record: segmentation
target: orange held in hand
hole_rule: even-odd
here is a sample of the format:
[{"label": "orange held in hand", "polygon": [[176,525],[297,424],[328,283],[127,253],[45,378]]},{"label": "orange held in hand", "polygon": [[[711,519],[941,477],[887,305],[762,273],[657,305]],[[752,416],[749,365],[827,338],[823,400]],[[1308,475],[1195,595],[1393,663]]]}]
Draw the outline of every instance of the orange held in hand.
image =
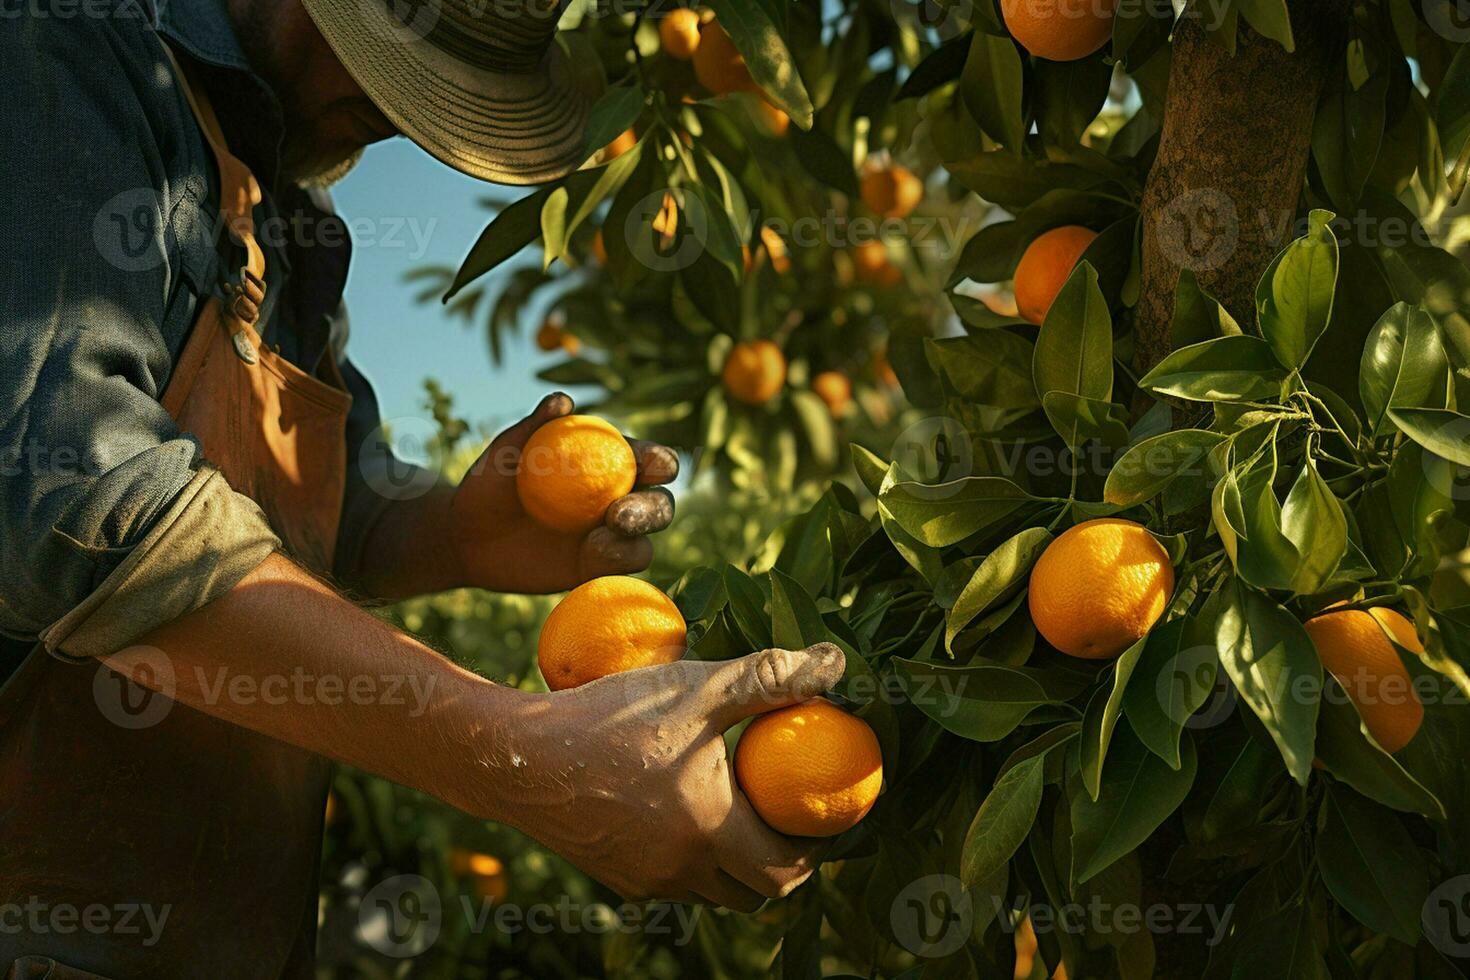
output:
[{"label": "orange held in hand", "polygon": [[735,772],[740,788],[760,817],[776,831],[793,836],[824,837],[839,834],[856,825],[871,809],[882,787],[882,756],[877,738],[867,723],[820,697],[759,716],[744,730],[735,753]]},{"label": "orange held in hand", "polygon": [[1023,254],[1014,276],[1014,290],[1020,316],[1034,324],[1041,324],[1076,264],[1097,236],[1092,230],[1081,226],[1063,226],[1044,233],[1031,242]]},{"label": "orange held in hand", "polygon": [[689,60],[693,58],[700,43],[700,19],[698,13],[692,9],[683,8],[670,11],[659,23],[659,31],[662,48],[665,54],[678,60]]},{"label": "orange held in hand", "polygon": [[608,506],[634,489],[638,466],[631,446],[620,432],[606,421],[592,416],[570,415],[544,424],[527,440],[518,464],[516,476],[518,496],[525,511],[538,522],[551,529],[571,533],[584,533],[602,524]]},{"label": "orange held in hand", "polygon": [[1047,642],[1063,653],[1086,659],[1114,658],[1146,634],[1165,611],[1174,588],[1174,571],[1167,552],[1142,525],[1123,519],[1108,518],[1089,521],[1072,527],[1049,545],[1031,571],[1028,601],[1034,625]]},{"label": "orange held in hand", "polygon": [[744,59],[725,30],[714,20],[703,25],[700,41],[693,55],[692,61],[695,73],[701,85],[717,96],[740,91],[755,91],[757,87],[751,77]]},{"label": "orange held in hand", "polygon": [[860,191],[862,201],[870,210],[883,217],[901,219],[911,214],[923,197],[923,183],[910,171],[898,163],[888,165],[876,164],[865,168],[862,177]]},{"label": "orange held in hand", "polygon": [[780,348],[770,340],[757,340],[736,344],[727,358],[722,371],[722,383],[731,397],[748,404],[759,405],[766,403],[778,393],[784,385],[787,367],[786,359]]},{"label": "orange held in hand", "polygon": [[686,625],[675,603],[656,587],[640,579],[624,576],[607,576],[591,580],[569,593],[552,611],[542,628],[538,648],[538,664],[550,690],[557,691],[573,688],[611,674],[681,660],[686,650]]},{"label": "orange held in hand", "polygon": [[1002,0],[1001,7],[1006,27],[1016,41],[1030,54],[1052,61],[1073,61],[1087,57],[1103,47],[1111,39],[1113,22],[1118,0]]},{"label": "orange held in hand", "polygon": [[1327,611],[1304,624],[1323,665],[1336,678],[1355,705],[1373,739],[1388,753],[1395,753],[1409,744],[1423,723],[1424,709],[1413,689],[1413,681],[1393,643],[1419,654],[1424,649],[1411,622],[1399,613],[1386,607],[1367,610]]}]

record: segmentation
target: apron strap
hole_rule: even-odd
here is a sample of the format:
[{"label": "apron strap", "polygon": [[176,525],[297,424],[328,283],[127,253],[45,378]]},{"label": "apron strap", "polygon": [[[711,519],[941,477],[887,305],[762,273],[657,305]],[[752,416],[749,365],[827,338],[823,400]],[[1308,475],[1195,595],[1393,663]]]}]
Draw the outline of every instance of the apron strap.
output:
[{"label": "apron strap", "polygon": [[243,340],[248,346],[251,339],[247,333],[257,321],[265,298],[265,256],[256,239],[253,209],[262,202],[262,191],[251,170],[229,150],[217,117],[203,89],[192,72],[183,65],[165,41],[163,48],[174,68],[176,77],[215,158],[219,174],[221,209],[231,238],[245,249],[246,259],[237,283],[225,283],[226,301],[223,313],[239,349]]}]

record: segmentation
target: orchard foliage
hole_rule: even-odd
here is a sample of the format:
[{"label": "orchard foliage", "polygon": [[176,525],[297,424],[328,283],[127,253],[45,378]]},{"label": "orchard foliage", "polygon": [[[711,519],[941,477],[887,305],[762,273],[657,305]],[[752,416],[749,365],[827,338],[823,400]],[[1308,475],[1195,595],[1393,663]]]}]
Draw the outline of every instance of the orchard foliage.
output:
[{"label": "orchard foliage", "polygon": [[[1034,58],[1010,34],[998,3],[708,2],[744,58],[756,90],[714,98],[686,61],[660,53],[657,7],[622,16],[571,16],[563,42],[607,88],[594,110],[585,169],[500,208],[460,269],[426,273],[461,318],[486,317],[495,349],[534,299],[585,345],[541,373],[549,383],[594,385],[603,413],[695,453],[721,489],[802,490],[816,503],[744,549],[702,548],[675,591],[695,657],[717,659],[828,640],[846,650],[849,670],[835,696],[871,724],[883,745],[886,788],[871,816],[832,843],[822,874],[751,921],[720,917],[710,928],[772,946],[778,975],[1013,977],[1017,931],[1031,918],[1041,946],[1030,975],[1344,977],[1457,976],[1470,949],[1469,874],[1470,592],[1454,560],[1470,543],[1470,270],[1440,244],[1470,172],[1470,38],[1446,3],[1353,1],[1310,131],[1298,209],[1273,215],[1205,189],[1146,213],[1142,205],[1167,115],[1173,31],[1191,17],[1227,52],[1250,30],[1291,51],[1297,42],[1287,0],[1120,4],[1103,49],[1071,63]],[[1105,664],[1066,657],[1039,638],[1026,606],[1029,570],[1054,536],[1082,520],[1115,514],[1143,523],[1169,551],[1178,581],[1166,613],[1142,641]],[[1348,688],[1326,671],[1302,623],[1336,603],[1398,609],[1413,621],[1423,653],[1396,646],[1426,713],[1415,739],[1391,755],[1370,736]],[[1041,324],[1030,324],[998,304],[1028,243],[1065,224],[1097,232]],[[1230,255],[1232,229],[1269,221],[1282,251],[1259,275],[1250,309],[1228,309],[1203,285]],[[1145,230],[1153,223],[1176,277],[1166,358],[1138,363]],[[730,398],[718,380],[729,349],[757,337],[778,342],[791,365],[782,393],[759,407]],[[907,219],[884,219],[861,202],[864,170],[898,161],[925,180],[925,201]],[[858,409],[836,419],[810,388],[823,370],[854,379]],[[1109,912],[1047,927],[1042,912],[1081,907]],[[540,260],[481,279],[539,240]],[[601,149],[632,128],[637,142],[611,159]],[[742,972],[710,945],[710,971]],[[903,401],[884,379],[891,361]]]}]

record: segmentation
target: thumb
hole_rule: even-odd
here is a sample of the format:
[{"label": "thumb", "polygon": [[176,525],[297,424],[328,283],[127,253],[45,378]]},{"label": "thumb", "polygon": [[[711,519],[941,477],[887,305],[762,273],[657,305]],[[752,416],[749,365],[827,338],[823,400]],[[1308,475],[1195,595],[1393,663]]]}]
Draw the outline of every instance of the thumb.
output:
[{"label": "thumb", "polygon": [[770,649],[735,660],[718,664],[705,689],[712,702],[706,706],[706,713],[715,729],[722,731],[751,716],[804,701],[828,691],[842,678],[845,668],[845,655],[835,644],[824,642],[799,651]]},{"label": "thumb", "polygon": [[471,472],[476,475],[488,468],[491,473],[504,477],[513,477],[518,468],[522,451],[529,438],[544,424],[572,413],[574,404],[570,396],[562,392],[555,392],[543,398],[530,415],[501,433],[493,440]]}]

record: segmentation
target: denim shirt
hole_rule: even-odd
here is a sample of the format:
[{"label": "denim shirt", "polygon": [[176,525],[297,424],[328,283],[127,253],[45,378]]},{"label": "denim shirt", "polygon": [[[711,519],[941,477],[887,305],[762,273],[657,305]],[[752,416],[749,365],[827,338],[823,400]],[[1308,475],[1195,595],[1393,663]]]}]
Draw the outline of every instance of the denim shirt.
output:
[{"label": "denim shirt", "polygon": [[[346,356],[347,319],[341,302],[350,251],[349,237],[324,196],[289,187],[271,191],[281,130],[279,106],[263,81],[251,70],[220,0],[80,0],[74,5],[0,2],[0,435],[0,635],[0,683],[38,636],[55,652],[81,657],[109,651],[229,589],[277,544],[258,510],[216,478],[194,437],[180,431],[159,403],[202,302],[216,289],[221,259],[216,246],[218,185],[211,156],[162,48],[164,36],[207,68],[204,75],[231,148],[256,171],[267,197],[255,214],[267,256],[268,303],[262,315],[262,339],[308,372],[330,350],[355,400],[347,427],[349,464],[337,564],[338,577],[352,585],[361,542],[388,502],[364,477],[393,464],[380,438],[376,398]],[[79,618],[88,620],[90,643],[67,646]]]}]

